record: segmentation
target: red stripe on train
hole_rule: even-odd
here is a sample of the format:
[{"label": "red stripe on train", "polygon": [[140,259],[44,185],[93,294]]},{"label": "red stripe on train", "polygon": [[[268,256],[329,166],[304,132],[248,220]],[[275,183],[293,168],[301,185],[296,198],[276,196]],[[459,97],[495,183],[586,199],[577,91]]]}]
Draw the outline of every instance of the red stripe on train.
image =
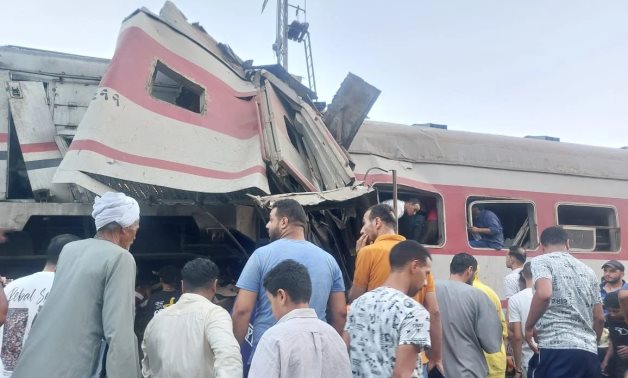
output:
[{"label": "red stripe on train", "polygon": [[8,141],[8,134],[6,133],[0,133],[0,143],[7,143]]},{"label": "red stripe on train", "polygon": [[169,161],[135,155],[120,151],[93,140],[74,140],[68,150],[74,151],[83,150],[91,151],[104,156],[114,159],[137,165],[193,175],[197,176],[217,179],[230,180],[237,179],[258,173],[264,175],[266,174],[265,167],[260,165],[250,167],[244,170],[237,172],[227,172]]},{"label": "red stripe on train", "polygon": [[53,142],[44,142],[40,143],[35,143],[21,144],[20,146],[22,153],[48,152],[53,151],[58,151],[58,146]]}]

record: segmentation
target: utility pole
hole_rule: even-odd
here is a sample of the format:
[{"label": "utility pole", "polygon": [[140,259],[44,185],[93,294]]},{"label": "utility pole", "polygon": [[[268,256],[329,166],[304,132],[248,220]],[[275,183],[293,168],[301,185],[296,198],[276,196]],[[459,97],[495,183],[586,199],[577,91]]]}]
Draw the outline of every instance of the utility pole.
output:
[{"label": "utility pole", "polygon": [[[286,0],[277,0],[276,33],[276,39],[272,47],[277,59],[277,64],[282,66],[288,72],[288,41],[291,40],[300,43],[302,42],[304,46],[306,65],[309,88],[316,94],[316,88],[313,59],[309,29],[309,23],[306,22],[307,13],[307,0],[305,0],[304,7],[292,5]],[[304,16],[304,21],[295,20],[290,23],[288,21],[288,12],[289,8],[295,9],[297,18],[301,11]],[[268,0],[264,0],[262,7],[262,13],[267,5]]]}]

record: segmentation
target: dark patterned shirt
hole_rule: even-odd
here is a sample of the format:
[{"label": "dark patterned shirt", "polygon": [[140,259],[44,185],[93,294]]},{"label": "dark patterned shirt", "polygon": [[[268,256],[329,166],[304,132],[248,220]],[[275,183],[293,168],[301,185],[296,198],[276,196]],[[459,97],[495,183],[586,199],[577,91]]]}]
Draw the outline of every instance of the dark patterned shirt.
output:
[{"label": "dark patterned shirt", "polygon": [[[387,287],[380,287],[361,296],[353,302],[347,320],[345,331],[350,335],[350,358],[354,377],[391,377],[394,369],[396,352],[398,345],[416,345],[423,349],[430,348],[429,323],[429,313],[422,305],[403,293],[395,289]],[[417,368],[412,377],[421,377],[420,359],[417,359]]]}]

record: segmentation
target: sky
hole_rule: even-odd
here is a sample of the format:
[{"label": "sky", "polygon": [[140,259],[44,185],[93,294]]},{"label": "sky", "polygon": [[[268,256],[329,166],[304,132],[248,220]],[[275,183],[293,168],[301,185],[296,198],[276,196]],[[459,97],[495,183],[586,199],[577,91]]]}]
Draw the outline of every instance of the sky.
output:
[{"label": "sky", "polygon": [[[449,129],[518,136],[543,135],[559,137],[560,141],[614,147],[628,146],[628,4],[623,0],[590,1],[574,0],[401,0],[393,1],[357,0],[309,0],[307,7],[319,99],[329,102],[349,71],[383,91],[368,116],[373,120],[409,124],[430,122],[448,125]],[[0,13],[0,45],[15,45],[106,58],[112,57],[121,21],[136,9],[144,6],[157,13],[163,4],[163,0],[57,1],[6,0]],[[191,22],[197,21],[218,41],[229,44],[241,58],[254,60],[257,65],[274,63],[275,17],[276,1],[270,0],[265,11],[261,13],[262,0],[180,0],[175,2]],[[306,76],[303,47],[293,42],[290,46],[289,66],[291,73]],[[305,6],[305,0],[292,0],[291,4]],[[290,20],[297,18],[291,10]]]}]

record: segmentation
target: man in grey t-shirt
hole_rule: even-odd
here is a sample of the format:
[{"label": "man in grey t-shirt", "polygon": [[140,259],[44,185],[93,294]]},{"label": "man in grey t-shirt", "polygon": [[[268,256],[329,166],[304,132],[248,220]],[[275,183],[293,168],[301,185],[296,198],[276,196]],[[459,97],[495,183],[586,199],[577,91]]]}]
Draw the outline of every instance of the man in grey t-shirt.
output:
[{"label": "man in grey t-shirt", "polygon": [[446,377],[465,377],[485,378],[488,373],[488,368],[483,351],[487,353],[494,353],[500,351],[502,340],[502,327],[494,306],[487,295],[481,291],[471,286],[477,269],[477,260],[472,256],[466,253],[461,253],[454,256],[450,265],[450,277],[448,281],[436,281],[436,294],[440,310],[443,333],[443,358]]},{"label": "man in grey t-shirt", "polygon": [[[560,227],[549,227],[542,232],[540,239],[544,254],[533,259],[531,263],[534,293],[525,329],[526,339],[532,350],[538,353],[538,363],[533,361],[534,377],[561,378],[591,378],[600,376],[600,366],[597,356],[597,341],[602,333],[604,318],[596,275],[592,269],[568,253],[568,234]],[[531,342],[536,326],[538,348]]]}]

